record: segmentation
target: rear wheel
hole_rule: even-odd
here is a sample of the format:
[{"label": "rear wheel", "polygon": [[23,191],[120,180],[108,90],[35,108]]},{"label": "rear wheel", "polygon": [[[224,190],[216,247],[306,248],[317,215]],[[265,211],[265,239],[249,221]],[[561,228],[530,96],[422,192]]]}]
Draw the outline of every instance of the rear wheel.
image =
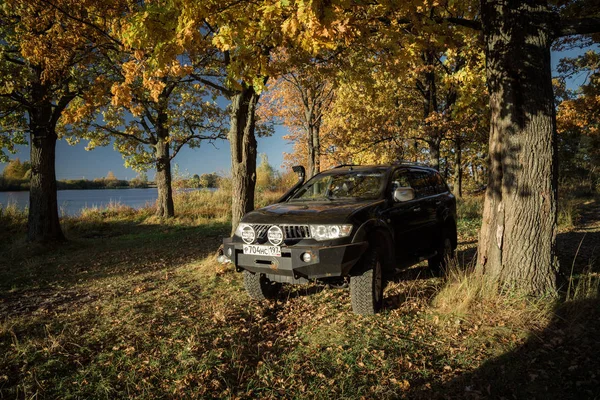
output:
[{"label": "rear wheel", "polygon": [[381,259],[376,249],[368,251],[364,256],[362,274],[350,277],[350,291],[353,311],[357,314],[370,315],[377,313],[381,308],[383,297],[383,275]]},{"label": "rear wheel", "polygon": [[454,252],[452,240],[448,231],[444,231],[438,247],[436,256],[432,257],[428,261],[429,268],[434,272],[439,273],[445,272],[447,269],[449,261],[454,257]]},{"label": "rear wheel", "polygon": [[262,274],[255,274],[245,270],[243,271],[244,283],[245,288],[248,294],[252,299],[259,300],[263,300],[272,299],[276,297],[281,287],[281,284],[276,282],[272,282]]}]

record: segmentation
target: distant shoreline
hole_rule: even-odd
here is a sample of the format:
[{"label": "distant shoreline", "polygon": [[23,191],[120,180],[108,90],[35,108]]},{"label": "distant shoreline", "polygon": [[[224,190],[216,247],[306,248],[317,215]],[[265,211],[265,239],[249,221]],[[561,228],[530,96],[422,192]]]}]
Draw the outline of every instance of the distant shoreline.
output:
[{"label": "distant shoreline", "polygon": [[[158,187],[155,185],[148,185],[144,187],[117,186],[119,187],[90,187],[84,188],[80,187],[58,188],[57,191],[76,190],[106,190],[115,189],[119,190],[138,189],[155,189]],[[5,192],[26,192],[30,190],[29,188],[21,188],[7,189],[1,188],[0,193]]]},{"label": "distant shoreline", "polygon": [[[81,179],[77,180],[56,180],[57,190],[95,190],[118,189],[134,189],[157,188],[156,182],[152,181],[140,180],[135,179],[130,181],[126,180],[112,179],[102,179],[88,180]],[[21,192],[30,190],[30,183],[29,179],[8,179],[0,176],[0,192]],[[176,185],[189,189],[194,189],[205,188],[198,186],[198,181],[189,179],[191,180],[186,180],[178,181]]]}]

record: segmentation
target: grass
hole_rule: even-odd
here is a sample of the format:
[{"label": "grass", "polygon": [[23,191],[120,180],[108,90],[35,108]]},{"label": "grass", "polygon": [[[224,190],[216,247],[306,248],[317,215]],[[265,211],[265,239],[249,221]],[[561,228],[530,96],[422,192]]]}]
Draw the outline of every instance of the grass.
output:
[{"label": "grass", "polygon": [[[384,312],[372,317],[352,315],[349,292],[314,285],[285,288],[276,301],[265,303],[250,302],[243,289],[240,274],[215,262],[215,250],[230,228],[222,203],[228,200],[225,195],[200,193],[178,195],[176,209],[179,216],[171,221],[157,221],[150,209],[133,210],[117,204],[62,221],[70,241],[57,248],[34,247],[17,238],[0,247],[0,398],[383,398],[592,398],[600,392],[600,365],[597,359],[600,310],[595,283],[596,263],[589,262],[589,281],[578,279],[570,300],[560,304],[554,299],[533,300],[513,292],[502,293],[484,279],[469,272],[468,259],[476,244],[479,200],[467,199],[459,205],[460,260],[445,278],[432,277],[421,264],[403,273],[386,286]],[[10,217],[16,233],[21,231],[18,212]]]}]

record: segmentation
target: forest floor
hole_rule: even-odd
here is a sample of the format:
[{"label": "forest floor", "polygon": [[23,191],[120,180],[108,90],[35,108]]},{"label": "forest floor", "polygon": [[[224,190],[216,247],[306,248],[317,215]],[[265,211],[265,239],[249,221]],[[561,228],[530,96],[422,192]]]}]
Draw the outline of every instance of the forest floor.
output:
[{"label": "forest floor", "polygon": [[600,199],[589,198],[577,201],[572,225],[561,229],[557,239],[564,290],[562,299],[534,299],[508,292],[499,294],[468,274],[476,246],[479,218],[471,216],[461,217],[457,268],[446,278],[432,276],[423,264],[409,269],[386,285],[384,310],[378,315],[365,317],[352,314],[348,290],[329,289],[318,285],[285,288],[276,301],[262,304],[247,300],[239,274],[215,261],[215,251],[230,228],[225,219],[178,219],[165,225],[152,218],[107,213],[94,221],[71,219],[65,227],[70,242],[53,249],[28,245],[19,230],[0,244],[0,398],[106,398],[127,397],[150,398],[469,398],[585,399],[600,398],[600,303],[597,284],[600,271]]}]

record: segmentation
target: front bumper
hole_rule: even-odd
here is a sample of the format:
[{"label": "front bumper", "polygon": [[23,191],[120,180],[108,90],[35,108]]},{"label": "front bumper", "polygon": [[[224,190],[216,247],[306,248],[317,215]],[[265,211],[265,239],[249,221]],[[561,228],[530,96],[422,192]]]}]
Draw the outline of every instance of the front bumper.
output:
[{"label": "front bumper", "polygon": [[[266,274],[269,279],[273,281],[292,283],[300,283],[310,280],[323,278],[348,276],[351,269],[358,261],[368,246],[368,242],[363,242],[324,247],[318,246],[296,246],[290,247],[282,246],[281,251],[281,257],[243,254],[243,243],[232,243],[232,238],[226,238],[223,243],[225,256],[231,254],[230,258],[238,271],[246,270],[255,273]],[[307,252],[311,253],[312,260],[308,262],[303,262],[301,255]]]}]

